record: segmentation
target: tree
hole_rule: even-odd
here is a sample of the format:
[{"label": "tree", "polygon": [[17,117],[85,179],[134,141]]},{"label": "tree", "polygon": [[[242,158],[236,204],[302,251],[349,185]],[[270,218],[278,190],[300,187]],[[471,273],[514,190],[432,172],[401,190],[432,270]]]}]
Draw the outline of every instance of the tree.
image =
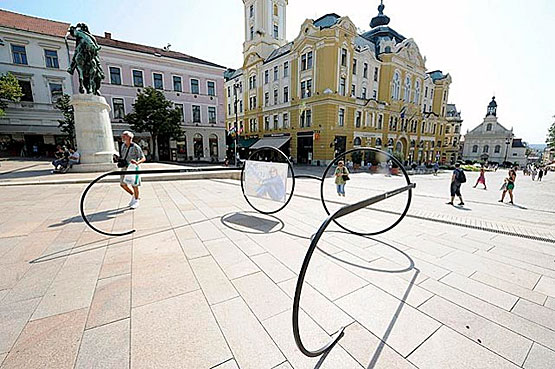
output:
[{"label": "tree", "polygon": [[70,105],[70,96],[64,93],[57,101],[55,104],[56,109],[60,110],[62,112],[64,119],[62,120],[58,120],[60,130],[67,135],[72,147],[75,147],[75,130],[74,109],[72,105]]},{"label": "tree", "polygon": [[5,109],[8,101],[19,102],[21,97],[23,96],[22,90],[16,77],[9,72],[0,76],[0,116],[3,116],[5,113]]},{"label": "tree", "polygon": [[[546,142],[548,147],[551,148],[555,148],[555,121],[554,121],[548,130],[548,132]],[[552,117],[555,118],[555,116]]]},{"label": "tree", "polygon": [[154,150],[154,159],[159,161],[158,142],[160,135],[177,139],[183,136],[182,121],[181,111],[173,106],[173,102],[167,100],[163,93],[151,87],[146,87],[143,91],[138,93],[136,101],[133,105],[133,112],[125,116],[124,120],[131,125],[131,128],[137,132],[149,132],[153,140]]}]

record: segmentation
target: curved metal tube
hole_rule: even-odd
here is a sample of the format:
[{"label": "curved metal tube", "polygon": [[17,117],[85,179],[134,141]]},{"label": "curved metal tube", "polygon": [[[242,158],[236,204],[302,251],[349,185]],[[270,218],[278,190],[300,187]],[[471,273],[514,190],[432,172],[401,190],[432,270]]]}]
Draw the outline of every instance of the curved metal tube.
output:
[{"label": "curved metal tube", "polygon": [[[326,345],[316,350],[312,351],[306,348],[301,340],[299,328],[299,318],[300,302],[302,287],[309,264],[318,242],[328,226],[337,219],[357,211],[361,209],[406,191],[411,191],[416,185],[412,183],[406,186],[374,196],[356,203],[344,206],[332,214],[327,217],[313,237],[302,264],[297,283],[293,303],[293,333],[296,344],[300,351],[305,355],[311,357],[316,357],[321,355],[332,349],[335,344],[343,337],[345,327],[341,328]],[[401,220],[407,214],[402,215]]]},{"label": "curved metal tube", "polygon": [[206,172],[228,170],[240,170],[240,168],[228,168],[224,169],[218,168],[200,168],[198,169],[192,168],[182,169],[149,170],[129,171],[114,171],[102,174],[91,182],[86,188],[82,194],[80,200],[80,214],[84,221],[90,228],[99,233],[108,236],[125,236],[133,233],[137,230],[132,230],[119,233],[112,233],[100,230],[91,223],[85,213],[84,206],[86,196],[90,189],[103,178],[110,176],[120,176],[130,174],[137,174],[141,175],[146,174],[159,174],[178,173],[201,172]]}]

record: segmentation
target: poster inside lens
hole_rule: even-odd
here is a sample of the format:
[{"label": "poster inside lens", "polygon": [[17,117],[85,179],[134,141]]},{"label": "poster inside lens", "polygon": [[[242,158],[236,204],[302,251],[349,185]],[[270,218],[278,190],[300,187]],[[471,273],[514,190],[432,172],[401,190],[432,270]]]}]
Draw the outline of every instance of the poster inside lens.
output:
[{"label": "poster inside lens", "polygon": [[245,192],[247,196],[251,196],[286,203],[286,194],[288,171],[288,164],[282,163],[251,161],[246,161],[244,174],[245,186]]}]

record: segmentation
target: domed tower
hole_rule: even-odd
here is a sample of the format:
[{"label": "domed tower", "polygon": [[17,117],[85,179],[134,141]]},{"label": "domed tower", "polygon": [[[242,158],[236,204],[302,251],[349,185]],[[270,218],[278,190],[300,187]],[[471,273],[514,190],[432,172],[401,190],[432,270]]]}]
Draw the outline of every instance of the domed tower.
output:
[{"label": "domed tower", "polygon": [[493,98],[492,96],[492,100],[489,104],[487,108],[487,112],[486,117],[489,116],[496,116],[497,104],[495,100],[495,95]]},{"label": "domed tower", "polygon": [[263,59],[270,55],[272,51],[286,44],[286,8],[289,0],[243,0],[244,4],[245,20],[245,41],[243,45],[243,54],[245,58],[249,53],[254,52],[258,53]]}]

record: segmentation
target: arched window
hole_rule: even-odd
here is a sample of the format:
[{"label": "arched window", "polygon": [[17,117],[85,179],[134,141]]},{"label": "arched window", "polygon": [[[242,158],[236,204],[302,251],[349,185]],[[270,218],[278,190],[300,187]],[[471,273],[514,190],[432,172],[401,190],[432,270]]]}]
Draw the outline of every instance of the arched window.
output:
[{"label": "arched window", "polygon": [[392,86],[392,98],[396,100],[398,100],[400,97],[400,77],[399,72],[395,72],[393,79]]},{"label": "arched window", "polygon": [[209,141],[210,155],[213,159],[217,160],[219,152],[218,151],[218,138],[216,134],[211,134],[209,137]]},{"label": "arched window", "polygon": [[472,150],[473,153],[477,153],[478,151],[478,145],[473,145]]},{"label": "arched window", "polygon": [[489,147],[488,145],[484,145],[483,149],[483,153],[488,153],[489,151]]},{"label": "arched window", "polygon": [[401,142],[399,140],[396,144],[396,152],[402,152],[403,150],[403,146]]},{"label": "arched window", "polygon": [[278,16],[278,8],[277,4],[274,4],[273,9],[273,14],[274,16]]},{"label": "arched window", "polygon": [[198,158],[204,157],[203,137],[201,134],[197,133],[193,136],[193,149],[195,158],[200,159]]},{"label": "arched window", "polygon": [[500,153],[501,146],[500,145],[496,145],[494,149],[495,154],[496,153]]},{"label": "arched window", "polygon": [[490,123],[488,123],[486,129],[486,131],[492,131],[492,124]]},{"label": "arched window", "polygon": [[420,82],[418,79],[415,83],[414,101],[414,103],[419,105],[420,103]]},{"label": "arched window", "polygon": [[375,144],[377,147],[381,147],[382,146],[382,142],[381,138],[376,138]]},{"label": "arched window", "polygon": [[404,89],[404,98],[403,98],[406,103],[409,103],[410,101],[411,87],[411,82],[410,77],[407,76],[405,80]]},{"label": "arched window", "polygon": [[356,137],[353,142],[353,145],[356,146],[361,146],[362,142],[361,143],[361,139],[360,137]]}]

